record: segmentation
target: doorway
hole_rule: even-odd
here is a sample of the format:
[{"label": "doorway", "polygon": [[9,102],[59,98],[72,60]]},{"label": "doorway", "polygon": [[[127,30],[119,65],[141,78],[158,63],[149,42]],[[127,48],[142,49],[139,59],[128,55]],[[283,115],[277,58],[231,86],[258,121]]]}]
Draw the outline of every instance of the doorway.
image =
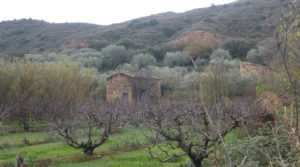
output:
[{"label": "doorway", "polygon": [[128,92],[122,92],[122,100],[124,101],[128,101]]}]

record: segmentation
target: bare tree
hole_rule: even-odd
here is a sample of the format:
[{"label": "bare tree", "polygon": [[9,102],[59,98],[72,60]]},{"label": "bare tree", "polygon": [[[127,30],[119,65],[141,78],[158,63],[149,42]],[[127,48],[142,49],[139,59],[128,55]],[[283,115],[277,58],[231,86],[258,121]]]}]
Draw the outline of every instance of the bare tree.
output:
[{"label": "bare tree", "polygon": [[0,126],[1,128],[1,123],[6,120],[9,116],[11,111],[10,108],[4,105],[1,105],[0,108]]},{"label": "bare tree", "polygon": [[93,99],[83,103],[79,103],[73,106],[67,118],[58,120],[55,128],[61,138],[70,146],[74,148],[83,149],[83,152],[87,155],[92,155],[95,149],[105,143],[109,137],[114,127],[118,126],[118,120],[120,113],[120,105],[116,104],[110,104]]},{"label": "bare tree", "polygon": [[295,133],[298,139],[298,142],[300,142],[299,125],[299,102],[300,96],[299,92],[300,88],[299,84],[300,76],[300,72],[299,74],[300,68],[300,39],[299,35],[300,31],[299,24],[300,26],[299,12],[299,8],[297,4],[300,3],[296,1],[288,8],[282,10],[282,14],[281,25],[277,29],[275,34],[277,45],[281,58],[281,62],[283,66],[285,75],[288,82],[288,87],[292,96],[294,104],[294,111],[295,113],[294,122]]},{"label": "bare tree", "polygon": [[34,104],[32,102],[29,98],[25,97],[24,99],[20,99],[15,102],[14,106],[14,110],[16,118],[22,123],[23,127],[24,130],[29,131],[30,129],[30,124],[29,120],[33,118],[33,115],[38,112],[36,112],[38,107]]},{"label": "bare tree", "polygon": [[[200,104],[180,103],[174,101],[166,100],[157,104],[151,103],[145,103],[142,108],[144,112],[143,116],[146,123],[155,134],[151,139],[152,145],[148,148],[151,156],[163,162],[175,158],[185,155],[189,157],[192,163],[196,167],[203,167],[203,162],[208,156],[214,152],[216,148],[222,141],[225,136],[240,125],[245,120],[243,115],[247,108],[241,104],[233,106],[234,105],[227,106],[220,104],[210,104],[205,106],[208,108],[204,109]],[[181,152],[175,152],[171,150],[177,150],[180,148]],[[205,110],[209,110],[208,114]],[[158,151],[152,151],[154,150],[160,150]]]}]

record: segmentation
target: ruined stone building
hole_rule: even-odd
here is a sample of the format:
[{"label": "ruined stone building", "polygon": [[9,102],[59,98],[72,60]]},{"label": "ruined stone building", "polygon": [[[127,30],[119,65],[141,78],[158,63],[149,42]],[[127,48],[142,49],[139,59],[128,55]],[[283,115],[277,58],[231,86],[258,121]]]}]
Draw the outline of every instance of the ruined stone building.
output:
[{"label": "ruined stone building", "polygon": [[248,62],[240,62],[240,69],[243,74],[248,73],[252,73],[254,72],[260,75],[262,75],[267,72],[267,68],[261,65]]},{"label": "ruined stone building", "polygon": [[[267,74],[268,70],[267,67],[258,64],[247,62],[240,62],[240,69],[241,75],[248,75],[257,74],[254,76],[259,77],[263,77]],[[250,94],[248,94],[249,97],[253,97],[256,98],[256,89],[257,83],[256,83],[249,87],[248,87]]]},{"label": "ruined stone building", "polygon": [[161,96],[161,89],[160,84],[161,80],[157,78],[155,78],[150,75],[140,73],[118,72],[117,73],[110,75],[106,80],[106,98],[109,102],[117,100],[124,100],[130,102],[130,103],[138,101],[145,96],[152,98],[158,97]]}]

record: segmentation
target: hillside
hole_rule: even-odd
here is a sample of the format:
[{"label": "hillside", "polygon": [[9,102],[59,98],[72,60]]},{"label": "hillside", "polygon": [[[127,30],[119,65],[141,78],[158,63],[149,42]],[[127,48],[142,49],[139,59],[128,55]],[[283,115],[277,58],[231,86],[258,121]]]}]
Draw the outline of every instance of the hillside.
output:
[{"label": "hillside", "polygon": [[289,0],[240,0],[234,3],[206,8],[197,9],[183,13],[164,13],[136,19],[122,23],[105,26],[81,23],[68,23],[56,24],[43,21],[27,19],[0,22],[0,55],[22,56],[26,53],[33,53],[50,51],[54,51],[64,47],[83,47],[87,46],[100,49],[101,47],[111,43],[129,43],[137,48],[144,48],[170,42],[179,38],[192,31],[206,31],[222,39],[229,37],[263,38],[271,35],[275,22],[274,20],[278,17],[280,9],[288,4]]}]

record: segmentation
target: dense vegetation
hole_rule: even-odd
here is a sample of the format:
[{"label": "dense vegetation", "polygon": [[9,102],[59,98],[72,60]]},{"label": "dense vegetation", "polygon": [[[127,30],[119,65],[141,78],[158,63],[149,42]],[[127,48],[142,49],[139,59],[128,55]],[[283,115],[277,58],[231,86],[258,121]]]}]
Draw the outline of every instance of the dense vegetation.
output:
[{"label": "dense vegetation", "polygon": [[[299,9],[297,0],[287,5],[288,1],[269,0],[257,1],[242,0],[231,4],[201,9],[179,14],[169,13],[147,17],[116,25],[99,27],[95,25],[76,24],[68,24],[68,28],[64,29],[65,24],[54,25],[41,21],[27,20],[0,23],[0,31],[2,25],[7,28],[15,22],[14,29],[0,32],[2,43],[2,53],[14,55],[2,58],[0,62],[0,166],[76,166],[178,166],[206,167],[221,166],[267,166],[282,167],[291,166],[295,167],[300,165],[299,145],[300,139],[299,121],[300,103],[299,44],[300,34]],[[134,103],[122,100],[106,102],[106,77],[118,71],[147,74],[161,79],[161,97],[152,98],[146,95]],[[41,37],[40,47],[36,48],[36,44],[30,42],[32,34],[39,36],[41,26],[50,33],[55,30],[58,34]],[[203,35],[208,40],[177,38],[189,31],[194,35]],[[222,40],[212,35],[198,31],[200,28],[218,34]],[[265,25],[266,18],[277,23],[276,28]],[[65,31],[67,37],[57,41],[61,28]],[[65,43],[83,40],[83,43],[74,43],[66,47],[58,47]],[[246,61],[251,68],[247,69],[241,66]],[[16,53],[11,51],[15,45],[20,46]],[[27,26],[24,30],[18,30],[23,24]],[[28,39],[21,36],[27,31]],[[53,41],[51,45],[47,45],[48,40]],[[245,26],[250,20],[253,24]],[[77,31],[73,32],[73,27],[77,27]],[[277,15],[283,19],[276,20]],[[282,9],[281,15],[277,9]],[[274,31],[274,36],[269,34]],[[238,13],[236,17],[231,16]]]}]

